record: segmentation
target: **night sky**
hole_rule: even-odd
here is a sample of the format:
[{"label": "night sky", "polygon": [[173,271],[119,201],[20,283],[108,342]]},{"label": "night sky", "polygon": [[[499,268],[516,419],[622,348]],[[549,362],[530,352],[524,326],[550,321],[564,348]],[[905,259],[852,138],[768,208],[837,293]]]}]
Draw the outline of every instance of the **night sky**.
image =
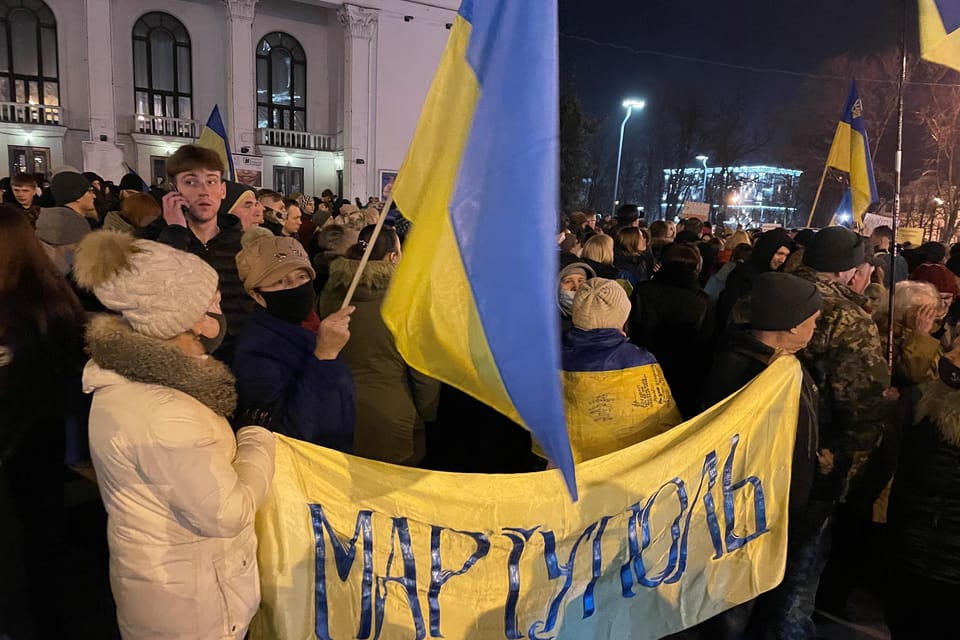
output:
[{"label": "night sky", "polygon": [[[587,114],[614,122],[623,116],[622,99],[631,95],[654,102],[660,92],[671,86],[696,85],[710,92],[722,92],[734,86],[756,94],[759,103],[773,105],[811,87],[809,78],[798,74],[817,73],[825,60],[844,53],[858,55],[879,51],[899,42],[904,0],[559,0],[561,82],[573,82]],[[907,50],[917,50],[916,4],[910,0],[907,13]],[[847,81],[823,79],[835,93],[846,94]],[[686,60],[650,53],[632,52],[621,47],[700,59]],[[724,65],[782,70],[790,73],[751,70]],[[838,115],[843,105],[840,97],[837,106]],[[584,38],[604,43],[587,42]]]}]

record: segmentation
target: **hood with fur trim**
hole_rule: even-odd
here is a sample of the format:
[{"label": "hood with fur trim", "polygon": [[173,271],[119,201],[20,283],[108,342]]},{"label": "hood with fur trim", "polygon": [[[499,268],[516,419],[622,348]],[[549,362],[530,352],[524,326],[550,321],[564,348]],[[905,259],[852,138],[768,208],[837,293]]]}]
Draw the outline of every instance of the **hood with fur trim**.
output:
[{"label": "hood with fur trim", "polygon": [[[88,324],[86,335],[87,350],[93,362],[102,369],[110,371],[135,382],[158,385],[178,390],[191,396],[219,415],[230,417],[234,413],[237,402],[234,377],[226,366],[214,358],[201,358],[190,356],[161,340],[138,333],[119,316],[102,314],[92,317]],[[111,376],[95,376],[89,380],[85,377],[85,390],[90,391],[110,383]]]},{"label": "hood with fur trim", "polygon": [[960,447],[960,390],[952,389],[938,379],[920,386],[921,396],[916,409],[916,423],[928,417],[934,422],[946,442],[955,447]]},{"label": "hood with fur trim", "polygon": [[[361,276],[355,297],[359,301],[382,298],[386,291],[397,268],[397,264],[379,260],[371,260],[367,264]],[[334,260],[330,266],[330,275],[326,285],[334,291],[341,294],[341,300],[346,293],[359,266],[360,261],[341,257]]]}]

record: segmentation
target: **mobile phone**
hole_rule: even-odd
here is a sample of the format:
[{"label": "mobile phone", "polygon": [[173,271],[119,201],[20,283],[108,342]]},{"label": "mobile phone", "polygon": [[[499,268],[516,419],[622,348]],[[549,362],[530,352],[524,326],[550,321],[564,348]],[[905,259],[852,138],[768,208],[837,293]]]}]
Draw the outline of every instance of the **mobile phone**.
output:
[{"label": "mobile phone", "polygon": [[[189,215],[190,211],[188,206],[182,204],[180,208],[182,212],[185,216]],[[182,195],[175,187],[172,191]]]}]

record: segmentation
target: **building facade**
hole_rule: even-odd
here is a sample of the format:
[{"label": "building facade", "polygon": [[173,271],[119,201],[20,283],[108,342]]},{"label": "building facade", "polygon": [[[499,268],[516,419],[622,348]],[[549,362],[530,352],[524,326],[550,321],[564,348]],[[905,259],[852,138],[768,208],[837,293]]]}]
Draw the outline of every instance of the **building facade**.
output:
[{"label": "building facade", "polygon": [[251,180],[286,193],[298,190],[313,195],[328,187],[350,198],[381,194],[382,182],[400,167],[458,7],[459,0],[363,0],[363,5],[323,0],[0,0],[0,156],[8,159],[8,175],[21,171],[48,174],[63,164],[95,172],[116,182],[130,168],[152,183],[165,179],[166,158],[182,145],[196,140],[215,105],[220,109],[237,167]]}]

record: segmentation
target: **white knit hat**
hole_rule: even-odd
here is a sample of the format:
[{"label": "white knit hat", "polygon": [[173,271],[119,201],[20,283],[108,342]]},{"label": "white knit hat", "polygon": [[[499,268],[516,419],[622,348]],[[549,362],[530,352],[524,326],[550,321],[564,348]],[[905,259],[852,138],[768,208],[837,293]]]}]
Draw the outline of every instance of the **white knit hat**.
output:
[{"label": "white knit hat", "polygon": [[631,309],[631,303],[623,287],[617,281],[601,278],[593,278],[581,284],[576,293],[571,312],[573,325],[577,328],[585,330],[600,329],[623,329]]},{"label": "white knit hat", "polygon": [[104,230],[88,234],[79,244],[75,252],[74,274],[78,284],[92,291],[107,308],[120,313],[136,332],[160,339],[169,339],[187,331],[202,318],[213,300],[218,287],[218,276],[215,270],[199,257],[156,242],[135,239],[127,234]]}]

